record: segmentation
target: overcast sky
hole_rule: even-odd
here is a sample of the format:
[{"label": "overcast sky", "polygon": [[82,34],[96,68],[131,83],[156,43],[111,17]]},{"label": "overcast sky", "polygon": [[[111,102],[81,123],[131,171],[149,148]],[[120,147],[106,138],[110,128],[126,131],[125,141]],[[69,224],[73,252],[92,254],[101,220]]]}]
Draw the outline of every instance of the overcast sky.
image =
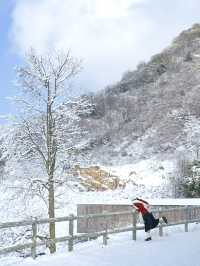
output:
[{"label": "overcast sky", "polygon": [[1,37],[0,50],[1,54],[0,67],[0,79],[1,83],[0,90],[0,114],[3,114],[14,111],[6,102],[5,97],[17,93],[11,81],[14,79],[13,66],[23,62],[23,57],[27,49],[31,47],[41,52],[53,49],[71,50],[72,54],[83,59],[83,70],[76,83],[76,88],[82,92],[87,91],[96,91],[119,80],[124,72],[128,70],[133,70],[140,61],[147,61],[154,54],[159,52],[164,48],[169,45],[173,38],[177,36],[181,31],[200,21],[200,0],[195,0],[81,0],[2,0],[0,6],[0,33]]}]

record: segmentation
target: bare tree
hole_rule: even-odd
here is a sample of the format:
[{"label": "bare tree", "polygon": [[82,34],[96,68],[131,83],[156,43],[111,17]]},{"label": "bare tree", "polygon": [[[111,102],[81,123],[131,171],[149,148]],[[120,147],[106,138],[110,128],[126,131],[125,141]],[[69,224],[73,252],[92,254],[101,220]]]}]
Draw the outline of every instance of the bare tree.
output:
[{"label": "bare tree", "polygon": [[[47,191],[48,197],[47,201],[49,218],[55,218],[55,187],[59,180],[56,180],[55,175],[58,159],[63,153],[70,150],[71,146],[71,138],[75,138],[76,132],[78,129],[75,122],[76,118],[77,104],[70,102],[66,103],[65,98],[70,91],[70,82],[72,78],[76,76],[81,69],[81,62],[71,56],[71,52],[63,53],[55,53],[52,55],[39,56],[32,49],[27,58],[27,65],[17,69],[19,84],[22,89],[22,94],[18,100],[21,106],[21,118],[20,129],[18,139],[21,143],[17,142],[25,149],[21,152],[21,156],[25,157],[32,161],[37,162],[43,168],[47,178],[42,180],[37,178],[31,183],[39,185]],[[50,223],[49,228],[50,239],[55,241],[55,223]],[[51,253],[56,252],[56,246],[53,241],[49,248]],[[68,140],[63,136],[68,136]]]}]

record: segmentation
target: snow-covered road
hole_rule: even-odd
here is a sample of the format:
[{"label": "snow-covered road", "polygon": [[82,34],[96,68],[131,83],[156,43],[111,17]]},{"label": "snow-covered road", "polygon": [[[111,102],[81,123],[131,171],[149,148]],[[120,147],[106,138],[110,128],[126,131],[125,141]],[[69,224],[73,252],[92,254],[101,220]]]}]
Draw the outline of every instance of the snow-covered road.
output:
[{"label": "snow-covered road", "polygon": [[30,258],[26,259],[17,259],[13,257],[7,258],[2,258],[0,261],[0,265],[13,266],[17,265],[22,266],[94,266],[200,266],[200,230],[187,233],[181,232],[166,232],[164,237],[161,238],[155,233],[153,241],[149,242],[145,242],[140,235],[139,240],[135,242],[131,240],[130,234],[122,234],[112,237],[109,241],[108,246],[103,247],[100,239],[98,240],[82,244],[76,246],[74,252],[70,253],[63,253],[51,256],[45,256],[38,258],[34,261]]}]

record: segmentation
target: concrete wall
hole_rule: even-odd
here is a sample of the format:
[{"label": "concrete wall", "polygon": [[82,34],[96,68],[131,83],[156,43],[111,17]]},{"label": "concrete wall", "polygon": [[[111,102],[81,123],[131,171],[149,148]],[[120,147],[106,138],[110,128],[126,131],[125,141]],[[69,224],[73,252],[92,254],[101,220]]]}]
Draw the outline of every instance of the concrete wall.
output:
[{"label": "concrete wall", "polygon": [[[90,233],[105,230],[106,225],[108,229],[112,229],[122,227],[130,226],[132,220],[132,216],[130,215],[122,215],[124,216],[115,215],[115,216],[103,218],[91,218],[87,219],[83,218],[82,219],[78,219],[77,224],[77,232],[80,233]],[[133,207],[126,205],[113,205],[93,204],[79,204],[77,207],[77,215],[97,214],[98,213],[99,214],[109,212],[120,212],[131,211]]]}]

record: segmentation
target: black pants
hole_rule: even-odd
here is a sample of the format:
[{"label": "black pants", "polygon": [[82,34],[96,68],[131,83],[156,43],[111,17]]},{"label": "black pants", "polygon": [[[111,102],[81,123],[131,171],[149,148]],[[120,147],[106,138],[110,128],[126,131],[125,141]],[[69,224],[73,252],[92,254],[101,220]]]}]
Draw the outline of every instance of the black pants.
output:
[{"label": "black pants", "polygon": [[159,219],[155,219],[155,218],[152,213],[148,213],[150,212],[146,213],[143,215],[143,219],[145,227],[145,232],[146,232],[154,228],[158,225],[159,221]]}]

